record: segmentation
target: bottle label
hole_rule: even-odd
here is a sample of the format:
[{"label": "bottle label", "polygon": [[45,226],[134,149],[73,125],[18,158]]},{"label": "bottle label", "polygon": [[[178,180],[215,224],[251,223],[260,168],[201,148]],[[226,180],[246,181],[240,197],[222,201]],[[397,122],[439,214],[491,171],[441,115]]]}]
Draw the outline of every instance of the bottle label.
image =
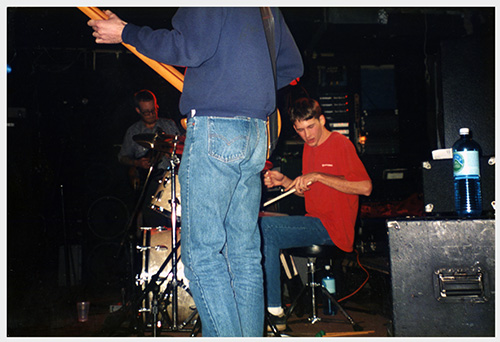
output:
[{"label": "bottle label", "polygon": [[335,279],[331,278],[323,278],[322,281],[323,285],[327,290],[329,293],[334,294],[336,291],[335,283]]},{"label": "bottle label", "polygon": [[453,156],[453,169],[455,177],[460,176],[480,176],[479,157],[479,151],[454,151]]}]

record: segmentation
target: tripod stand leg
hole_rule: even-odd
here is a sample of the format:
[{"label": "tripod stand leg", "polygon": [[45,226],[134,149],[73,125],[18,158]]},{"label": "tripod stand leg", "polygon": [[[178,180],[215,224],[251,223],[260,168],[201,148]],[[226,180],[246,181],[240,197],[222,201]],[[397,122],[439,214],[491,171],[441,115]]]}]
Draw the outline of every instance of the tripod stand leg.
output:
[{"label": "tripod stand leg", "polygon": [[[196,307],[192,310],[194,311],[188,316],[186,320],[182,322],[181,327],[181,329],[187,326],[193,319],[198,313],[198,311]],[[181,280],[182,285],[181,283],[179,286],[180,286],[184,289],[187,294],[192,298],[192,294],[189,288],[183,284]],[[195,323],[195,328],[196,326],[197,320]],[[199,316],[198,319],[199,321]],[[194,330],[194,327],[193,328]]]},{"label": "tripod stand leg", "polygon": [[190,336],[192,337],[196,337],[201,330],[201,321],[199,317],[198,318],[193,328]]},{"label": "tripod stand leg", "polygon": [[288,320],[288,319],[293,312],[299,300],[305,292],[307,290],[308,286],[304,286],[299,293],[299,294],[295,299],[291,305],[286,315],[286,319]]},{"label": "tripod stand leg", "polygon": [[[186,330],[186,326],[190,324],[196,316],[198,312],[194,305],[191,293],[188,287],[184,283],[181,278],[174,286],[174,280],[170,280],[166,285],[166,287],[159,295],[160,303],[160,318],[162,322],[163,331],[191,331],[191,327]],[[179,299],[179,304],[176,308],[180,310],[174,315],[174,299]],[[185,320],[182,322],[177,322],[183,319]]]},{"label": "tripod stand leg", "polygon": [[266,324],[266,328],[268,325],[271,329],[273,333],[276,337],[281,337],[281,335],[275,324],[273,323],[272,322],[270,318],[270,313],[266,310],[265,316]]},{"label": "tripod stand leg", "polygon": [[191,322],[198,312],[196,308],[189,316],[186,320],[181,323],[180,328],[181,329],[188,325]]},{"label": "tripod stand leg", "polygon": [[153,337],[157,337],[157,331],[158,313],[159,312],[158,305],[158,300],[156,297],[158,296],[155,294],[153,295],[152,308],[152,323],[153,333]]},{"label": "tripod stand leg", "polygon": [[356,323],[352,318],[343,308],[331,294],[327,291],[325,287],[321,286],[321,288],[323,292],[331,301],[338,309],[347,319],[353,327],[354,332],[355,331],[363,331],[363,328]]}]

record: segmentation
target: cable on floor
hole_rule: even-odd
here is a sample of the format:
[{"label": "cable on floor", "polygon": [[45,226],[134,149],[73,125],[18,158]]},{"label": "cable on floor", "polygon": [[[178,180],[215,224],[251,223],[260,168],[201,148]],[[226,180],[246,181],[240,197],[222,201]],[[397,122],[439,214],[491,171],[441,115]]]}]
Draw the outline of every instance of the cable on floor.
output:
[{"label": "cable on floor", "polygon": [[361,269],[363,269],[367,276],[363,283],[360,286],[360,287],[350,294],[346,296],[341,299],[340,299],[336,301],[341,302],[351,297],[357,293],[365,286],[368,281],[370,277],[370,275],[369,273],[363,266],[360,262],[359,256],[359,252],[355,249],[354,250],[356,253],[357,257],[356,257],[358,264],[359,265]]}]

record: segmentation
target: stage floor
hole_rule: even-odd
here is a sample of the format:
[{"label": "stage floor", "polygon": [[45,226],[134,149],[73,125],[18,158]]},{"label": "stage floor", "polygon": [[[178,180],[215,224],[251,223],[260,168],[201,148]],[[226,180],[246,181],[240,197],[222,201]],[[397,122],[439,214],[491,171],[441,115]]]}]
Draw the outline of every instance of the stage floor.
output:
[{"label": "stage floor", "polygon": [[[113,319],[119,316],[110,313],[111,306],[122,304],[122,293],[120,287],[112,284],[99,284],[83,289],[79,286],[61,287],[50,287],[48,278],[46,282],[42,281],[30,284],[28,289],[17,288],[13,286],[8,287],[7,337],[151,337],[154,333],[150,327],[142,332],[137,330],[126,315],[119,325],[113,324]],[[318,315],[321,320],[312,324],[309,320],[310,310],[307,306],[309,296],[303,302],[302,307],[298,306],[288,320],[288,329],[279,332],[281,336],[302,337],[314,337],[322,334],[328,336],[384,337],[391,336],[390,284],[389,275],[371,268],[369,281],[357,293],[341,303],[343,307],[357,325],[361,327],[362,331],[355,331],[353,324],[339,312],[333,316],[324,316],[321,304],[318,305]],[[189,324],[181,331],[173,331],[171,326],[155,332],[157,337],[202,337],[201,332],[194,331],[194,324]],[[76,302],[83,292],[90,303],[89,320],[82,323],[77,321]],[[362,274],[351,274],[354,278],[352,284],[361,283],[364,279]],[[185,320],[181,319],[177,327]],[[272,332],[267,336],[275,336]],[[184,303],[178,305],[183,308]]]}]

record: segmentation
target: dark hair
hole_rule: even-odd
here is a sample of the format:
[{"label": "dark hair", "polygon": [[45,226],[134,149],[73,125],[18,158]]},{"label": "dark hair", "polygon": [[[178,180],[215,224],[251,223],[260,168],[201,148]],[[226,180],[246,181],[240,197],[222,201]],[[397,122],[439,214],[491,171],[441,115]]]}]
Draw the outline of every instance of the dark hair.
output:
[{"label": "dark hair", "polygon": [[134,94],[134,102],[136,107],[139,108],[139,102],[143,102],[154,101],[155,105],[157,104],[155,95],[150,91],[146,89],[144,89],[139,91]]},{"label": "dark hair", "polygon": [[292,106],[289,111],[289,117],[291,122],[294,123],[297,121],[309,120],[313,118],[319,119],[322,114],[321,108],[319,104],[316,100],[310,98],[304,97],[296,100]]}]

